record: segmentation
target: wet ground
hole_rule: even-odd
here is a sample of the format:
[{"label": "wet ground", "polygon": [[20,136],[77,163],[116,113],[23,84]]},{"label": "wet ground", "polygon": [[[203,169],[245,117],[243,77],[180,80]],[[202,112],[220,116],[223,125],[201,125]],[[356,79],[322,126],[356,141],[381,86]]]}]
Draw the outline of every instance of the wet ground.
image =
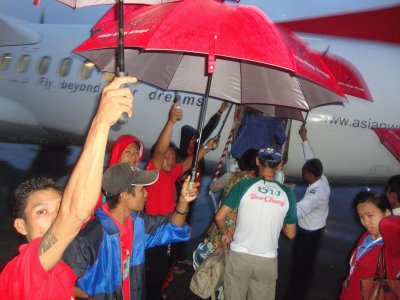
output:
[{"label": "wet ground", "polygon": [[[310,300],[333,300],[338,298],[342,281],[346,275],[349,254],[362,230],[351,206],[351,201],[355,194],[364,186],[351,186],[335,185],[331,187],[330,211],[328,219],[327,229],[317,256],[317,265],[315,269],[313,282],[309,296]],[[0,271],[8,261],[17,254],[18,245],[24,241],[14,231],[8,209],[8,198],[11,190],[25,178],[45,173],[52,176],[65,179],[64,175],[70,170],[70,164],[66,164],[65,153],[60,153],[61,149],[47,149],[45,154],[33,156],[35,163],[27,164],[24,169],[18,168],[15,162],[4,159],[2,154],[0,158]],[[293,242],[281,236],[279,244],[279,278],[277,282],[276,300],[284,300],[289,288],[288,283],[292,253]],[[169,299],[183,300],[190,299],[201,299],[189,291],[189,285],[193,270],[192,266],[180,265],[187,271],[183,274],[176,275],[166,292]],[[186,257],[190,258],[193,250],[201,240],[202,236],[198,236],[185,246]],[[22,149],[20,154],[17,150],[12,156],[18,161],[19,166],[26,158],[26,154]],[[304,194],[305,186],[297,185],[294,192],[300,197]],[[0,153],[4,153],[6,146],[0,142]],[[382,186],[372,186],[374,191],[381,192]],[[31,151],[39,151],[35,146]],[[196,208],[201,210],[201,204]],[[39,166],[31,168],[30,165]]]}]

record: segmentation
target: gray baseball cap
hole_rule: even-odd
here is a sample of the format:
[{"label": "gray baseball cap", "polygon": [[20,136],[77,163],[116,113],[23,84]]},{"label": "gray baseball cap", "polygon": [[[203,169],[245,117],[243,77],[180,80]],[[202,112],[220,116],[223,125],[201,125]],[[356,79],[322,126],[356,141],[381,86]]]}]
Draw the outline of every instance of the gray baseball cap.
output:
[{"label": "gray baseball cap", "polygon": [[102,185],[102,189],[106,196],[113,196],[118,194],[124,192],[128,191],[131,186],[139,186],[150,185],[154,183],[158,178],[158,171],[156,170],[144,171],[137,168],[132,167],[127,163],[120,163],[110,167],[104,172],[103,176]]}]

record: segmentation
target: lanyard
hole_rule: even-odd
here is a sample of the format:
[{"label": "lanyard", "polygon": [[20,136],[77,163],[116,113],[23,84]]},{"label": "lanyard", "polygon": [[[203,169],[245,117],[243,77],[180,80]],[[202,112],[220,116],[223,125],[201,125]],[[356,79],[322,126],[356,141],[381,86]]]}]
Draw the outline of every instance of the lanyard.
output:
[{"label": "lanyard", "polygon": [[349,275],[351,275],[352,274],[354,270],[358,260],[367,252],[374,247],[378,245],[383,243],[383,241],[382,237],[378,238],[379,239],[374,240],[367,245],[358,256],[354,256],[356,255],[358,251],[357,250],[363,245],[361,245],[358,247],[357,248],[352,255],[351,259],[350,260],[350,270]]}]

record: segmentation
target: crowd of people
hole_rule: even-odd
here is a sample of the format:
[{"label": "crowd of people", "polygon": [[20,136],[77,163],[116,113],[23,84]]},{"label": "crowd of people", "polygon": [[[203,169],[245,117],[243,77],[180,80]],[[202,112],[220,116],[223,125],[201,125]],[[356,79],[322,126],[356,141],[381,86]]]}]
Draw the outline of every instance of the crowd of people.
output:
[{"label": "crowd of people", "polygon": [[[151,156],[144,170],[139,169],[145,153],[144,143],[132,135],[122,135],[113,143],[107,168],[103,174],[106,146],[110,127],[117,122],[122,112],[133,116],[133,95],[129,88],[122,88],[121,84],[137,82],[134,77],[119,77],[104,88],[81,154],[64,190],[51,178],[39,177],[30,179],[20,184],[14,192],[13,213],[15,229],[26,237],[28,243],[19,247],[20,254],[7,264],[0,274],[0,296],[5,299],[165,299],[165,289],[175,271],[181,243],[190,240],[190,229],[187,222],[191,202],[196,199],[204,170],[203,159],[209,151],[218,147],[218,137],[210,137],[228,105],[224,102],[205,127],[201,141],[196,130],[187,125],[182,127],[180,148],[170,141],[175,125],[183,117],[178,102],[172,105],[165,125],[150,152]],[[312,280],[316,254],[326,227],[329,210],[330,186],[323,172],[323,164],[315,155],[307,136],[307,129],[303,125],[299,130],[305,161],[302,170],[304,182],[309,185],[303,197],[298,201],[292,189],[276,178],[284,162],[281,147],[285,137],[281,132],[260,143],[265,136],[258,137],[252,142],[248,133],[244,133],[233,149],[240,168],[237,172],[227,173],[210,186],[213,191],[223,190],[222,200],[208,233],[208,239],[218,247],[229,249],[223,281],[224,299],[275,299],[276,282],[278,277],[278,241],[281,231],[288,239],[295,239],[288,299],[307,299]],[[343,284],[340,299],[361,299],[361,280],[374,276],[378,258],[383,257],[386,263],[386,272],[389,279],[397,279],[400,273],[400,174],[388,179],[383,196],[364,191],[357,194],[354,200],[354,207],[362,225],[366,228],[351,255],[349,273]],[[193,179],[188,174],[194,160],[196,143],[200,143],[198,172]],[[258,118],[247,114],[247,123]],[[250,125],[241,132],[253,131]]]}]

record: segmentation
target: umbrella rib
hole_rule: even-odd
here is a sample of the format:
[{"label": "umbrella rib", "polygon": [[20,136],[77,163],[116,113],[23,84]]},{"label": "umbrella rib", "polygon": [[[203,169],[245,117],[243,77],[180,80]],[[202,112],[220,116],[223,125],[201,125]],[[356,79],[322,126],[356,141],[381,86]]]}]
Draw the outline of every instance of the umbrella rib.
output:
[{"label": "umbrella rib", "polygon": [[168,82],[168,89],[169,89],[172,79],[174,78],[177,72],[177,70],[179,66],[183,59],[184,55],[181,55],[179,61],[177,62],[177,66],[174,71],[173,74],[173,76],[170,76],[170,78]]}]

